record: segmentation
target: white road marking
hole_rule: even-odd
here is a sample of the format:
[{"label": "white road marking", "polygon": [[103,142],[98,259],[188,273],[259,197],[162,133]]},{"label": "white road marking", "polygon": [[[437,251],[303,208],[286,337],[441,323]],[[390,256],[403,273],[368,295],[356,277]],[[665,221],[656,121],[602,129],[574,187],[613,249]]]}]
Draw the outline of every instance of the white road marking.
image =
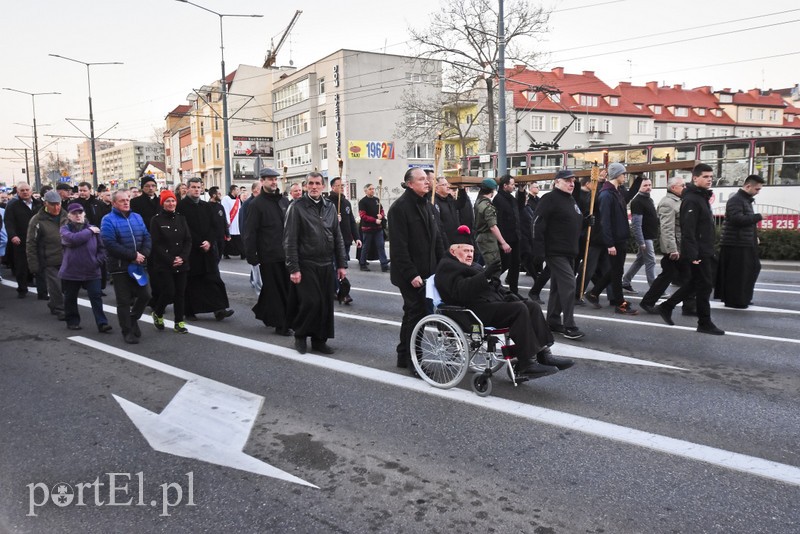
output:
[{"label": "white road marking", "polygon": [[70,340],[187,381],[159,415],[116,395],[114,397],[154,450],[174,455],[250,472],[318,489],[318,487],[242,452],[264,401],[263,397],[121,349],[80,336],[74,336]]},{"label": "white road marking", "polygon": [[192,325],[191,334],[276,356],[291,361],[346,374],[384,384],[403,388],[449,401],[455,401],[509,415],[628,444],[748,474],[762,477],[793,485],[800,486],[800,468],[793,466],[682,440],[571,414],[495,397],[478,397],[468,390],[456,388],[445,390],[434,388],[419,379],[330,358],[311,354],[300,355],[292,349],[199,327]]}]

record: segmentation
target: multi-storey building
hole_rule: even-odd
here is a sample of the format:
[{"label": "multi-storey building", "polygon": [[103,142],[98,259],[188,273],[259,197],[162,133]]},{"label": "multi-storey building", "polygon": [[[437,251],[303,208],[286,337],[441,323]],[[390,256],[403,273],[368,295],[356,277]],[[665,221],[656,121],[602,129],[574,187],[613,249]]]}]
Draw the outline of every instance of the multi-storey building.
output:
[{"label": "multi-storey building", "polygon": [[680,85],[668,86],[661,86],[656,82],[649,82],[643,86],[635,86],[628,82],[620,82],[616,89],[622,98],[632,103],[639,109],[645,109],[651,113],[654,119],[653,140],[677,140],[734,135],[736,121],[726,113],[709,86],[687,90]]},{"label": "multi-storey building", "polygon": [[[76,184],[85,181],[91,183],[92,177],[91,141],[88,139],[77,145],[77,152],[78,156],[74,166],[74,171],[72,175],[72,181]],[[95,153],[114,146],[113,142],[95,139]],[[99,175],[99,167],[98,172]]]},{"label": "multi-storey building", "polygon": [[105,183],[117,188],[138,185],[139,176],[148,161],[164,161],[163,146],[157,143],[133,141],[119,144],[101,151],[97,152],[98,176],[98,183]]},{"label": "multi-storey building", "polygon": [[621,143],[630,144],[652,139],[654,130],[654,121],[650,111],[636,106],[621,97],[619,93],[600,80],[593,71],[584,71],[580,74],[565,73],[563,68],[557,67],[548,72],[528,70],[522,67],[507,70],[507,91],[513,93],[513,112],[508,114],[507,129],[509,152],[526,151],[528,147],[551,143],[560,135],[559,146],[580,148],[596,144]]},{"label": "multi-storey building", "polygon": [[752,89],[745,92],[740,91],[734,92],[727,88],[715,93],[721,106],[729,116],[733,118],[736,124],[735,136],[775,136],[793,132],[791,128],[785,128],[784,113],[787,104],[778,93],[768,92],[763,92],[759,89]]},{"label": "multi-storey building", "polygon": [[309,171],[317,170],[328,178],[339,176],[338,163],[342,162],[348,197],[357,198],[363,194],[362,187],[368,183],[377,185],[382,178],[381,198],[387,205],[403,192],[400,186],[403,175],[410,166],[433,166],[433,143],[409,143],[403,138],[393,138],[393,130],[404,114],[399,105],[404,91],[413,85],[423,97],[436,96],[441,90],[441,64],[437,61],[351,50],[340,50],[274,82],[272,108],[275,125],[274,141],[276,165],[292,181],[301,180]]},{"label": "multi-storey building", "polygon": [[164,132],[165,160],[166,183],[171,186],[192,176],[192,154],[190,121],[191,105],[179,105],[165,117],[166,126]]}]

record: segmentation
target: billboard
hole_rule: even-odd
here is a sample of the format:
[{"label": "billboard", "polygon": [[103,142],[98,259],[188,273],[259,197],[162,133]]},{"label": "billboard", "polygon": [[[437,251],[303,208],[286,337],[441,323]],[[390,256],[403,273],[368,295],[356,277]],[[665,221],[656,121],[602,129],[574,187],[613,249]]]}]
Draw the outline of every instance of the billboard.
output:
[{"label": "billboard", "polygon": [[234,156],[248,156],[252,157],[259,156],[272,158],[274,155],[273,137],[233,136],[233,145],[232,150]]}]

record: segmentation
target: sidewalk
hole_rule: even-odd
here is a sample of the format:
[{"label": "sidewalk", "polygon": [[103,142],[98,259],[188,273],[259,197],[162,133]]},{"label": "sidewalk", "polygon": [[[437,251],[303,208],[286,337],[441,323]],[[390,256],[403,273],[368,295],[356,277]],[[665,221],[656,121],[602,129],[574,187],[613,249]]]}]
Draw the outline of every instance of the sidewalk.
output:
[{"label": "sidewalk", "polygon": [[780,260],[761,260],[762,270],[767,270],[772,271],[776,270],[789,271],[800,271],[800,262],[796,261]]}]

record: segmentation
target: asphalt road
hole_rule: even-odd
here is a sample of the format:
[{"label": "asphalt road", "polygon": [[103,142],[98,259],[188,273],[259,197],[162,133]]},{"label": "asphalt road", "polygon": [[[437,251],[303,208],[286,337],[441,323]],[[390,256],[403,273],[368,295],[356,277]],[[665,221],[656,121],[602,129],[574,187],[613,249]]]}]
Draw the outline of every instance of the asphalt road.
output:
[{"label": "asphalt road", "polygon": [[[676,314],[677,327],[666,327],[656,315],[620,318],[607,309],[578,308],[578,324],[588,335],[581,341],[558,340],[553,352],[580,358],[572,369],[515,387],[503,376],[496,376],[491,397],[476,397],[465,379],[457,389],[437,390],[393,367],[402,298],[383,273],[350,271],[355,303],[336,308],[335,356],[297,355],[288,338],[278,337],[255,320],[250,309],[256,299],[243,261],[223,260],[222,268],[235,316],[220,323],[207,316],[189,324],[190,335],[158,332],[144,320],[141,344],[125,345],[112,313],[113,333],[100,335],[92,325],[88,308],[82,308],[83,331],[67,331],[35,297],[19,300],[6,280],[0,292],[0,532],[392,532],[604,533],[797,532],[800,521],[800,334],[800,272],[763,271],[751,310],[713,309],[714,321],[728,333],[722,337],[696,334],[693,319]],[[633,286],[644,289],[642,277]]]}]

